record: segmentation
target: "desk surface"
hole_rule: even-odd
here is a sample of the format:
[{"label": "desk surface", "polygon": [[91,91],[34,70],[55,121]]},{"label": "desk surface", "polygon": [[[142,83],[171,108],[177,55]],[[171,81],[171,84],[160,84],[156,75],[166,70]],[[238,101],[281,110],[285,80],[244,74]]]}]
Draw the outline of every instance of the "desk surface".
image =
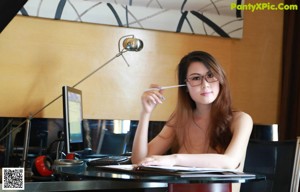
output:
[{"label": "desk surface", "polygon": [[117,171],[112,171],[102,170],[94,167],[78,166],[76,167],[57,167],[56,169],[63,179],[64,178],[78,180],[108,180],[123,181],[146,182],[152,182],[175,183],[243,183],[257,181],[265,180],[265,176],[260,175],[256,175],[253,177],[244,177],[240,176],[228,177],[215,177],[211,176],[193,177],[186,177],[184,178],[177,176],[159,175],[141,174],[124,172],[124,173]]},{"label": "desk surface", "polygon": [[85,165],[81,166],[66,166],[56,167],[56,173],[55,173],[60,181],[42,182],[25,182],[25,191],[43,191],[47,190],[52,191],[75,191],[80,190],[84,191],[93,190],[102,190],[106,191],[113,190],[132,191],[132,189],[139,191],[143,191],[143,189],[147,189],[147,191],[165,191],[169,183],[241,183],[258,181],[265,180],[265,176],[257,175],[254,177],[249,178],[241,177],[231,177],[221,178],[215,177],[187,178],[183,178],[175,176],[152,175],[146,174],[133,174],[123,173],[117,172],[105,171],[91,167],[87,167]]},{"label": "desk surface", "polygon": [[[103,191],[107,192],[110,191],[114,192],[118,191],[127,192],[138,191],[138,192],[146,190],[148,192],[165,192],[167,187],[167,183],[151,183],[135,182],[131,182],[129,186],[127,182],[118,181],[100,180],[85,180],[83,181],[52,181],[44,182],[46,181],[40,182],[25,182],[25,190],[19,190],[21,192],[27,192],[56,191]],[[0,184],[0,191],[2,188],[2,184]]]}]

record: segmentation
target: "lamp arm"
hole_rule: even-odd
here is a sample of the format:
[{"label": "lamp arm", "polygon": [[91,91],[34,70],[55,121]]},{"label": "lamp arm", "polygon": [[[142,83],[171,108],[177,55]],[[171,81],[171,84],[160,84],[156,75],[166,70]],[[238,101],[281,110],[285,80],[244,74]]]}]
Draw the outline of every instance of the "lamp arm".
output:
[{"label": "lamp arm", "polygon": [[[30,120],[42,111],[53,103],[57,100],[63,95],[61,93],[60,95],[36,112],[29,118],[25,121],[27,122],[25,138],[24,144],[23,159],[22,158],[23,164],[24,169],[25,167],[25,162],[27,158],[28,149],[29,145],[30,131]],[[109,60],[103,64],[87,75],[79,81],[72,86],[74,88],[97,72],[98,71],[107,65],[112,61],[118,57],[122,55],[123,57],[123,53],[128,52],[126,51],[128,50],[124,49],[122,50]],[[28,138],[28,142],[27,140]]]},{"label": "lamp arm", "polygon": [[[98,71],[104,67],[116,58],[120,56],[124,53],[128,51],[124,49],[121,51],[112,58],[97,68],[82,79],[76,83],[72,86],[74,88],[87,79]],[[63,95],[61,93],[60,95],[51,101],[46,105],[39,110],[33,114],[32,113],[31,118],[35,117],[38,114],[46,108],[57,100]]]},{"label": "lamp arm", "polygon": [[23,152],[22,157],[22,167],[25,168],[26,168],[27,157],[28,153],[29,144],[30,140],[31,124],[30,118],[29,118],[27,119],[26,120],[26,128],[24,136]]},{"label": "lamp arm", "polygon": [[124,49],[122,50],[112,58],[100,66],[92,72],[86,76],[82,79],[72,86],[74,88],[81,83],[87,79],[95,73],[104,67],[116,58],[122,55],[123,57],[123,53],[127,52],[128,51]]},{"label": "lamp arm", "polygon": [[[33,118],[42,111],[53,103],[57,100],[63,95],[61,94],[58,96],[43,107],[30,116],[25,120],[18,125],[15,129],[13,129],[6,134],[1,138],[0,137],[0,142],[4,139],[15,130],[20,127],[25,123],[26,123],[26,131],[24,137],[23,153],[22,158],[22,167],[26,168],[26,165],[28,150],[30,138],[31,120]],[[123,53],[127,52],[127,50],[125,49],[123,49],[112,58],[106,62],[79,81],[72,86],[74,88],[87,79],[98,71],[104,67],[116,58],[122,55],[123,57]],[[127,63],[126,59],[125,62]]]}]

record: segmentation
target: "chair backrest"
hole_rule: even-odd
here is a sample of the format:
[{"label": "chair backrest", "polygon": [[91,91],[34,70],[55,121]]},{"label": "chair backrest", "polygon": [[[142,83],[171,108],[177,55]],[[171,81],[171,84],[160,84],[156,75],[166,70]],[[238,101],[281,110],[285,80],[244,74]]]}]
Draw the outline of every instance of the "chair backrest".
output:
[{"label": "chair backrest", "polygon": [[274,141],[278,141],[278,125],[276,124],[254,124],[253,127],[250,139],[263,140]]},{"label": "chair backrest", "polygon": [[101,142],[100,149],[100,154],[119,155],[121,155],[125,153],[126,152],[126,148],[129,140],[130,134],[130,132],[124,133],[114,133],[104,129],[101,134],[101,138],[99,142]]},{"label": "chair backrest", "polygon": [[[296,192],[292,187],[292,181],[296,171],[294,172],[295,162],[299,162],[299,157],[295,157],[297,145],[298,142],[296,140],[288,141],[272,141],[254,140],[250,139],[247,150],[244,168],[244,172],[248,172],[253,173],[262,174],[266,176],[266,181],[255,182],[251,183],[246,183],[241,185],[241,192],[255,192],[259,191],[268,192],[287,192],[291,191]],[[295,185],[298,185],[296,181]],[[298,182],[299,184],[299,177]]]},{"label": "chair backrest", "polygon": [[300,191],[299,189],[300,175],[300,137],[297,137],[296,151],[295,154],[294,166],[292,179],[291,188],[290,192]]}]

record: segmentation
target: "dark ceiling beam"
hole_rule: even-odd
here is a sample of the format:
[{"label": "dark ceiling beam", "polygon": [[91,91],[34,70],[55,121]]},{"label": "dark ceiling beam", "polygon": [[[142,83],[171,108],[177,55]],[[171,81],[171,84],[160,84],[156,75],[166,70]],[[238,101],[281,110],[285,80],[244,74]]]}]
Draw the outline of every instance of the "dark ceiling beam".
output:
[{"label": "dark ceiling beam", "polygon": [[28,0],[0,0],[0,34],[4,29],[15,16],[18,12],[24,5],[27,1]]}]

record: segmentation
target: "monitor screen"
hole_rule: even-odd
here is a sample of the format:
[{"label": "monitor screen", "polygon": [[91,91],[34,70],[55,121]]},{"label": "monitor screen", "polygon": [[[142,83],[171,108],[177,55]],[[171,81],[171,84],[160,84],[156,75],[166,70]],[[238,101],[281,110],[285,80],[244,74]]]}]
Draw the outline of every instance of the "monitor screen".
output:
[{"label": "monitor screen", "polygon": [[65,86],[63,86],[63,108],[64,120],[65,142],[65,151],[67,154],[71,152],[79,151],[84,149],[84,142],[83,127],[82,98],[82,92],[79,90],[71,87]]}]

